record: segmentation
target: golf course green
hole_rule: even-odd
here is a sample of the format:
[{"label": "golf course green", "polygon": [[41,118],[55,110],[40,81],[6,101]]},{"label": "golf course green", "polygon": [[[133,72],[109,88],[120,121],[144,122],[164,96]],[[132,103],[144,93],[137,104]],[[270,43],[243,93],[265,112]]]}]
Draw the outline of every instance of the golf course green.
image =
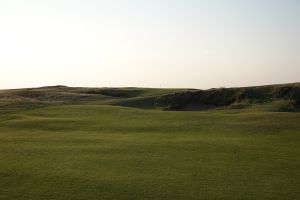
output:
[{"label": "golf course green", "polygon": [[152,101],[163,95],[169,95],[173,92],[188,92],[193,90],[124,89],[117,92],[88,91],[60,86],[40,89],[6,90],[0,91],[0,165],[0,200],[38,200],[127,199],[131,200],[152,199],[173,200],[177,199],[218,200],[296,200],[300,198],[300,113],[297,109],[289,112],[282,112],[275,108],[278,103],[277,99],[273,101],[248,103],[244,108],[220,107],[190,111],[184,109],[177,111],[155,107]]}]

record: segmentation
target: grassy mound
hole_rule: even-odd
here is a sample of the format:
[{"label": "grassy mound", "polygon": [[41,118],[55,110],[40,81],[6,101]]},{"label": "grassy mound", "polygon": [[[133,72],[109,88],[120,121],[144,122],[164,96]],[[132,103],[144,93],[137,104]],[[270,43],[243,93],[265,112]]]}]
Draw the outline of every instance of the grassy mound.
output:
[{"label": "grassy mound", "polygon": [[[177,93],[166,95],[159,98],[158,99],[156,104],[160,106],[170,110],[184,110],[191,105],[198,106],[198,108],[220,108],[224,107],[231,108],[243,108],[255,104],[273,104],[278,105],[278,110],[287,111],[295,110],[300,104],[300,83],[294,84],[277,85],[267,86],[254,87],[238,88],[225,88],[205,90],[193,91]],[[279,100],[281,103],[277,104]]]},{"label": "grassy mound", "polygon": [[0,111],[14,109],[18,108],[23,109],[36,106],[58,105],[65,104],[76,104],[89,103],[103,105],[111,105],[140,108],[153,109],[176,110],[193,110],[224,109],[240,109],[263,104],[268,105],[275,111],[296,111],[300,104],[300,83],[277,85],[255,87],[235,88],[224,88],[204,90],[186,89],[162,89],[140,88],[77,88],[62,86],[8,90],[4,90],[0,91]]}]

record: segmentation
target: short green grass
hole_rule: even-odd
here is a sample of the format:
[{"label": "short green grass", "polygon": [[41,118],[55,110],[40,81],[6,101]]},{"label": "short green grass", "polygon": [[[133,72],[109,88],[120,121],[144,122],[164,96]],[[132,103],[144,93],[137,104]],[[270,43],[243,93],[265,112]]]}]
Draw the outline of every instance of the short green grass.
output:
[{"label": "short green grass", "polygon": [[192,112],[177,112],[139,109],[105,105],[60,105],[8,113],[0,115],[0,200],[28,200],[45,199],[49,200],[116,199],[155,199],[170,200],[181,199],[260,200],[268,199],[277,200],[292,200],[300,199],[300,112],[288,113],[270,112],[251,110],[236,110]]}]

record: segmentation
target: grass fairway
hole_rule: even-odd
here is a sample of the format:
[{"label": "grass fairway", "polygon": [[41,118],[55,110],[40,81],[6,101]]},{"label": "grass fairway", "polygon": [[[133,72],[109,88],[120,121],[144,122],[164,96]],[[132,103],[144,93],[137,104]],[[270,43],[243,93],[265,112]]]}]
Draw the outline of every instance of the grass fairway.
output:
[{"label": "grass fairway", "polygon": [[300,112],[288,113],[257,111],[231,111],[175,112],[170,111],[146,110],[105,105],[60,105],[21,111],[0,116],[0,199],[6,200],[17,199],[31,200],[40,199],[70,200],[93,199],[193,199],[225,199],[232,200],[260,199],[285,200],[300,199]]}]

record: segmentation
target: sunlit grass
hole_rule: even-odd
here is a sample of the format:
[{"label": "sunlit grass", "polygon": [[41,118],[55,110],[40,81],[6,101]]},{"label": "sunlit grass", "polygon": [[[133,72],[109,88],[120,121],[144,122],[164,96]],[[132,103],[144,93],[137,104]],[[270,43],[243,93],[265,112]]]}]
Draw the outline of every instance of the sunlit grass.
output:
[{"label": "sunlit grass", "polygon": [[17,112],[0,116],[0,173],[1,199],[281,199],[299,199],[299,176],[300,134],[300,113],[280,113],[257,111],[218,111],[196,112],[171,112],[97,105],[65,105]]}]

